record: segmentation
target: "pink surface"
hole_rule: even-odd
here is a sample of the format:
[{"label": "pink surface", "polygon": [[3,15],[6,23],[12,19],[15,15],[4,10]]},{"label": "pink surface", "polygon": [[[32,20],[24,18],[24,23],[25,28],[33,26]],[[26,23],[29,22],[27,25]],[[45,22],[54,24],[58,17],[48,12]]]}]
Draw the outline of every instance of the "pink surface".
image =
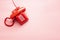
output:
[{"label": "pink surface", "polygon": [[0,0],[0,40],[60,40],[60,0],[15,0],[15,2],[17,5],[18,6],[24,6],[28,9],[26,10],[26,14],[29,18],[29,21],[25,24],[22,26],[18,24],[20,23],[15,22],[14,26],[12,27],[8,27],[4,25],[4,19],[5,17],[9,17],[9,15],[10,15],[12,10],[15,8],[11,0]]}]

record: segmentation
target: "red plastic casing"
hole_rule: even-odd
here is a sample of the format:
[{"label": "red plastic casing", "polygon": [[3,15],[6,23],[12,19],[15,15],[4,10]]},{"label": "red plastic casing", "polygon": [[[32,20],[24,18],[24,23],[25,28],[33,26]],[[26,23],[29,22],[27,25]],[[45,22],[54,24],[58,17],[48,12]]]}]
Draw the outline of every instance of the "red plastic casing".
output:
[{"label": "red plastic casing", "polygon": [[22,25],[28,21],[28,17],[26,16],[24,12],[16,16],[16,19],[19,23],[20,24]]}]

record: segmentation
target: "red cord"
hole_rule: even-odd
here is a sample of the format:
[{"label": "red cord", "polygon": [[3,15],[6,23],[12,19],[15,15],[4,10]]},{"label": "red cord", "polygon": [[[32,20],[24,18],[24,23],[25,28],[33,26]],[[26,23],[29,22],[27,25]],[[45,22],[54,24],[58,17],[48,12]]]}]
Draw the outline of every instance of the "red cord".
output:
[{"label": "red cord", "polygon": [[12,1],[15,7],[17,7],[13,0]]},{"label": "red cord", "polygon": [[14,24],[14,19],[11,25],[10,24],[6,24],[7,19],[12,19],[8,17],[6,17],[4,21],[4,24],[9,27],[13,26]]}]

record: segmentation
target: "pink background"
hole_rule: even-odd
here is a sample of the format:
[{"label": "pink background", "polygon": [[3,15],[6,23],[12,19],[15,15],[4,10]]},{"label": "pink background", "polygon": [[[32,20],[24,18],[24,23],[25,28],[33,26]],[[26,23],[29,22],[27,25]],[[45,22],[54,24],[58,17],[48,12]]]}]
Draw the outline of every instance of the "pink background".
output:
[{"label": "pink background", "polygon": [[26,9],[26,14],[29,18],[29,21],[25,24],[22,26],[18,23],[16,21],[13,27],[8,27],[4,25],[4,19],[5,17],[9,17],[11,13],[11,11],[15,8],[12,2],[12,0],[0,0],[0,40],[60,40],[60,0],[14,0],[17,6],[22,6],[26,7],[27,11]]}]

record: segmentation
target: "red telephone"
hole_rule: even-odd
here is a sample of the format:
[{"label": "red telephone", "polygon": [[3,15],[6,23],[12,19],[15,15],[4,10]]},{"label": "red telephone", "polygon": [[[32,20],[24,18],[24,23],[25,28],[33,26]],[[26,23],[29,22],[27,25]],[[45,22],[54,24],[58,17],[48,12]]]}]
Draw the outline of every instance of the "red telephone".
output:
[{"label": "red telephone", "polygon": [[[10,27],[13,26],[13,25],[16,19],[21,25],[22,25],[28,21],[28,18],[25,14],[26,8],[22,7],[17,7],[14,2],[13,0],[12,1],[13,3],[16,8],[13,10],[11,15],[9,16],[11,17],[6,17],[4,21],[5,25]],[[8,20],[9,23],[7,23]]]},{"label": "red telephone", "polygon": [[[13,20],[16,20],[22,25],[28,21],[28,18],[25,14],[26,8],[22,7],[21,8],[19,7],[15,7],[17,8],[13,10],[11,15],[9,16],[11,17],[6,17],[4,21],[5,25],[10,27],[13,26],[13,25],[15,21]],[[8,25],[7,20],[10,20],[11,23],[9,24]]]}]

